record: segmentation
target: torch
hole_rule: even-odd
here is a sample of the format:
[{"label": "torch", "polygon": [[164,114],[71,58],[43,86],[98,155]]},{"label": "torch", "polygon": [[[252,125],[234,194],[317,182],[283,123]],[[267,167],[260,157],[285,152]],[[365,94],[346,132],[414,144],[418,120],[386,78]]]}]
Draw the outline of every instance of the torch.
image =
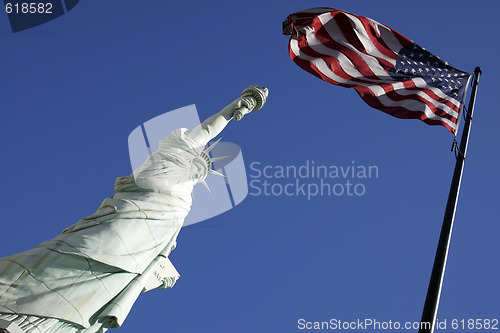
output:
[{"label": "torch", "polygon": [[[241,93],[241,97],[251,101],[251,103],[243,103],[245,104],[233,113],[233,119],[237,121],[241,120],[244,116],[252,111],[260,110],[266,102],[268,95],[268,88],[256,85],[252,85],[247,88]],[[251,104],[253,105],[247,105]]]}]

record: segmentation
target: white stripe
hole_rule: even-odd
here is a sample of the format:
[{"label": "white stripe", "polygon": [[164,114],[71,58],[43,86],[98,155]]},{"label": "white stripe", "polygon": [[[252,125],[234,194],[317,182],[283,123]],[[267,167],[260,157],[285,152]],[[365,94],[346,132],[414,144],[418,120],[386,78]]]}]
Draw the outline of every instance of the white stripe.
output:
[{"label": "white stripe", "polygon": [[[424,103],[409,99],[406,99],[402,101],[395,101],[389,98],[381,87],[376,85],[368,86],[368,87],[381,103],[385,106],[400,106],[410,111],[420,112],[424,112],[427,118],[438,121],[443,122],[450,126],[451,128],[456,129],[456,124],[445,118],[443,118],[433,113],[431,109]],[[421,110],[423,106],[424,110]]]},{"label": "white stripe", "polygon": [[311,57],[307,55],[300,52],[300,48],[298,46],[298,42],[294,39],[290,39],[290,47],[295,56],[312,63],[317,67],[320,72],[332,80],[338,83],[356,85],[360,85],[360,83],[344,79],[333,72],[323,59]]},{"label": "white stripe", "polygon": [[[393,83],[392,85],[397,93],[404,96],[415,94],[421,97],[429,102],[429,103],[433,105],[452,116],[452,117],[457,118],[459,113],[455,111],[448,106],[442,103],[436,101],[425,93],[420,91],[411,90],[407,90],[402,82],[396,82],[398,83]],[[411,80],[415,83],[415,79]],[[423,88],[426,89],[428,88]]]},{"label": "white stripe", "polygon": [[[348,41],[344,35],[336,22],[331,15],[319,15],[318,18],[324,27],[331,38],[331,39],[336,41],[341,44],[347,48],[352,50],[361,56],[367,56],[367,55],[359,51],[353,46]],[[382,57],[387,58],[386,60],[392,64],[393,67],[396,63],[396,61],[381,54]],[[392,50],[396,56],[401,48],[396,50]],[[363,44],[367,49],[374,48],[376,49],[371,42],[372,47],[368,47],[364,44]],[[365,36],[364,39],[368,39]],[[376,64],[380,67],[378,63]]]},{"label": "white stripe", "polygon": [[385,44],[392,50],[398,53],[403,47],[400,42],[394,34],[393,30],[385,25],[373,20],[369,18],[366,18],[371,21],[374,27],[376,28]]},{"label": "white stripe", "polygon": [[[428,89],[435,93],[437,96],[448,101],[452,103],[460,109],[460,102],[454,98],[449,96],[445,94],[439,89],[431,87],[429,87],[425,80],[419,77],[411,79],[417,87],[424,89]],[[444,104],[437,101],[431,98],[431,99],[437,103],[438,103],[445,105],[448,109],[449,107]],[[457,114],[457,112],[450,108],[451,111],[453,112],[452,115]]]},{"label": "white stripe", "polygon": [[[363,45],[367,52],[371,55],[385,60],[389,62],[394,66],[396,62],[394,59],[388,57],[380,52],[372,42],[368,36],[368,32],[365,29],[361,21],[356,17],[347,13],[345,13],[351,20],[351,22],[355,24],[354,31],[358,38]],[[398,51],[390,50],[397,55],[400,49]]]},{"label": "white stripe", "polygon": [[[377,79],[371,79],[367,78],[359,72],[350,59],[343,53],[337,50],[328,47],[321,43],[317,38],[315,34],[311,33],[305,35],[307,43],[312,49],[320,54],[337,59],[342,70],[350,76],[354,78],[361,79],[367,83],[374,82],[381,82]],[[376,60],[372,57],[368,56],[364,54],[359,54],[367,65],[371,68],[376,68],[378,73],[386,75],[382,79],[387,80],[392,78],[381,68]],[[378,74],[377,77],[381,77]]]},{"label": "white stripe", "polygon": [[321,54],[333,57],[339,60],[339,63],[344,71],[353,77],[369,82],[379,82],[382,80],[395,80],[389,76],[385,70],[381,67],[377,60],[373,57],[359,52],[354,48],[348,47],[350,49],[362,58],[365,63],[380,80],[365,78],[356,68],[350,59],[342,52],[328,47],[321,43],[313,32],[305,35],[307,42],[312,49]]}]

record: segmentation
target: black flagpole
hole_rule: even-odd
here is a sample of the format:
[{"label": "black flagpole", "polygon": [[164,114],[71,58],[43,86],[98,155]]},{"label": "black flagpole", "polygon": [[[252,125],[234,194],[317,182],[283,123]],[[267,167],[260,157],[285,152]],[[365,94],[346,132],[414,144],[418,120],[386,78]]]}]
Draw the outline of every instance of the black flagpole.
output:
[{"label": "black flagpole", "polygon": [[453,176],[440,235],[431,276],[421,319],[421,326],[418,333],[433,333],[434,331],[446,264],[458,198],[461,181],[467,148],[477,89],[479,78],[482,72],[480,68],[476,67],[473,75],[473,86],[466,115],[464,126]]}]

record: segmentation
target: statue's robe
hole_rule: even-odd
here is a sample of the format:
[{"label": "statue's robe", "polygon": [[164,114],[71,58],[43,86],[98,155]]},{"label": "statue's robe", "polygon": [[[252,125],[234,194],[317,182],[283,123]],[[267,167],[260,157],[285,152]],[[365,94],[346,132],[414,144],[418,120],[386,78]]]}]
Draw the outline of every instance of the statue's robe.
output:
[{"label": "statue's robe", "polygon": [[104,200],[96,212],[64,230],[62,234],[28,251],[0,259],[0,318],[12,320],[27,332],[103,332],[108,328],[120,327],[135,301],[151,279],[157,279],[160,288],[172,287],[178,277],[174,268],[170,267],[171,276],[158,276],[155,271],[160,263],[169,269],[170,262],[166,259],[176,244],[176,238],[190,209],[192,200],[191,193],[197,180],[192,177],[192,161],[203,149],[202,145],[190,139],[186,129],[178,129],[160,142],[159,150],[149,156],[147,161],[132,175],[116,179],[115,187],[116,194]]}]

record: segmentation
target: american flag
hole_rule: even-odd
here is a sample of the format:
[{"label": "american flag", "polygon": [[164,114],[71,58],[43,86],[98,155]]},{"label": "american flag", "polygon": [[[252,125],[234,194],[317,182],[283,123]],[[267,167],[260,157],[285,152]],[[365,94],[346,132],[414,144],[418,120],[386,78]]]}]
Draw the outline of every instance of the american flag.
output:
[{"label": "american flag", "polygon": [[371,19],[332,8],[314,8],[289,15],[283,23],[283,33],[291,36],[289,44],[289,54],[293,61],[303,69],[328,82],[345,87],[353,87],[364,101],[371,106],[398,118],[419,119],[430,125],[443,125],[455,135],[458,127],[458,121],[468,82],[471,75],[452,66],[392,29]]}]

